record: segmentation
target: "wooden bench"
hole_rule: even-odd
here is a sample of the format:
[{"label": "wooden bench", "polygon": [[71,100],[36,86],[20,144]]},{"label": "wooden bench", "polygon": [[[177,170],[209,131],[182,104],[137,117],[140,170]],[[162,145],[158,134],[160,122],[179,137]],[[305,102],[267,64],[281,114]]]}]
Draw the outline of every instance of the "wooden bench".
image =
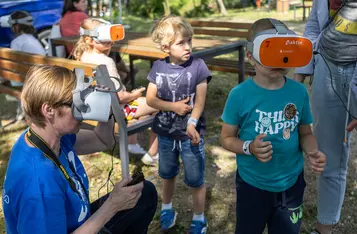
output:
[{"label": "wooden bench", "polygon": [[[99,65],[99,66],[62,58],[49,57],[16,51],[6,48],[0,48],[0,77],[1,77],[9,81],[24,82],[26,74],[33,65],[49,65],[65,67],[71,70],[75,68],[80,68],[84,69],[85,75],[95,78],[93,79],[99,84],[105,85],[113,90],[114,88],[105,65]],[[150,116],[136,121],[131,124],[127,124],[116,93],[111,93],[112,101],[112,108],[116,121],[117,137],[116,137],[120,147],[120,157],[121,161],[123,178],[129,175],[128,143],[127,136],[142,131],[152,126],[154,116]],[[4,93],[20,99],[21,93],[21,88],[11,86],[9,82],[0,84],[0,93]],[[93,121],[83,121],[83,128],[92,128],[97,123]]]},{"label": "wooden bench", "polygon": [[289,3],[289,5],[293,6],[294,10],[294,20],[296,20],[296,9],[301,8],[303,8],[303,21],[305,21],[310,13],[313,4],[313,0],[300,0],[294,1],[296,0],[291,0]]},{"label": "wooden bench", "polygon": [[[195,37],[204,37],[208,36],[213,37],[221,37],[227,39],[231,39],[235,40],[240,39],[247,39],[248,35],[248,30],[252,24],[250,23],[233,22],[213,21],[189,20],[189,22],[193,28]],[[212,58],[205,61],[209,69],[222,72],[238,73],[239,71],[237,62],[232,60],[220,58]],[[244,73],[251,76],[255,75],[254,67],[250,65],[246,60],[244,66]]]}]

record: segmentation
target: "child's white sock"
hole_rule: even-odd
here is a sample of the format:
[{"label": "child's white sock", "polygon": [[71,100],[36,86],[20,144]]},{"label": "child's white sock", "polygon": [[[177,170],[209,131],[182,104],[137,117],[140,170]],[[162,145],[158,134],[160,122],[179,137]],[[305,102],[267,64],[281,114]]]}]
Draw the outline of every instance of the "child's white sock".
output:
[{"label": "child's white sock", "polygon": [[164,204],[162,204],[162,209],[160,210],[165,210],[172,209],[172,202],[171,202],[167,204],[162,203]]},{"label": "child's white sock", "polygon": [[192,220],[195,221],[199,221],[204,222],[204,213],[199,214],[199,215],[194,213],[193,218]]}]

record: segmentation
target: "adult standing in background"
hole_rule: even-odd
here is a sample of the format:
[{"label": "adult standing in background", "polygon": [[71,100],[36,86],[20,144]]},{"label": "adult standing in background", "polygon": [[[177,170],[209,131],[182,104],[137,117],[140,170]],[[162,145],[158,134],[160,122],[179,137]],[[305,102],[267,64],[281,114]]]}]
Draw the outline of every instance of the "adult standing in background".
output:
[{"label": "adult standing in background", "polygon": [[[319,176],[318,183],[318,212],[316,230],[312,233],[331,234],[333,226],[339,222],[346,186],[346,179],[350,145],[349,134],[345,134],[347,113],[346,109],[350,84],[352,80],[357,79],[357,71],[356,67],[357,55],[357,1],[353,0],[314,0],[311,13],[306,25],[304,36],[312,40],[315,51],[318,51],[311,63],[305,67],[297,69],[295,71],[294,79],[303,82],[305,77],[313,74],[312,93],[312,110],[314,118],[314,134],[317,139],[320,150],[326,154],[327,162],[324,172]],[[356,117],[356,113],[354,108],[357,102],[351,101],[351,113]]]}]

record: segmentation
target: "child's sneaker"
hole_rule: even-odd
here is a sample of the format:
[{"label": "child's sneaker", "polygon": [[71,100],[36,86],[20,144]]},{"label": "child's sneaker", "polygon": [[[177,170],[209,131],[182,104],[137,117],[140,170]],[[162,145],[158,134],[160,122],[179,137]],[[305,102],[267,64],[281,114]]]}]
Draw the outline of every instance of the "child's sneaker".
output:
[{"label": "child's sneaker", "polygon": [[136,144],[128,144],[128,149],[129,153],[136,154],[140,154],[144,155],[146,152],[138,143]]},{"label": "child's sneaker", "polygon": [[206,234],[208,225],[207,226],[207,222],[205,218],[204,221],[192,220],[190,230],[190,232],[188,233],[193,234]]},{"label": "child's sneaker", "polygon": [[161,211],[160,221],[161,225],[161,230],[165,231],[166,230],[167,230],[175,225],[176,218],[177,216],[177,212],[173,209],[166,209]]},{"label": "child's sneaker", "polygon": [[157,161],[155,161],[153,157],[147,152],[141,159],[142,162],[146,165],[151,166],[155,165]]}]

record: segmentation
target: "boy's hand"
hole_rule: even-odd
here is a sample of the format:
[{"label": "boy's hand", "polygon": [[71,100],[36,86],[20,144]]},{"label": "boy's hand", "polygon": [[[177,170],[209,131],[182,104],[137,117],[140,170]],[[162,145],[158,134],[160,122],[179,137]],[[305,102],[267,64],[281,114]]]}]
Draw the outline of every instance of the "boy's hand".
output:
[{"label": "boy's hand", "polygon": [[307,153],[307,155],[309,159],[309,163],[311,168],[314,173],[319,174],[323,171],[326,164],[326,158],[325,154],[320,151],[314,151],[316,152],[311,152]]},{"label": "boy's hand", "polygon": [[188,96],[186,99],[176,102],[173,103],[173,111],[177,114],[181,116],[185,116],[184,115],[192,110],[192,108],[191,106],[186,104],[190,99]]},{"label": "boy's hand", "polygon": [[355,128],[357,127],[357,120],[353,119],[355,120],[353,120],[349,123],[347,127],[347,131],[350,132]]},{"label": "boy's hand", "polygon": [[197,131],[194,125],[193,124],[189,124],[187,127],[187,131],[186,132],[189,137],[190,137],[191,141],[192,144],[194,145],[198,145],[200,141],[200,135]]},{"label": "boy's hand", "polygon": [[249,147],[250,149],[251,154],[255,156],[257,160],[261,161],[262,162],[267,162],[271,160],[273,151],[272,150],[272,146],[271,142],[264,142],[263,139],[264,138],[268,135],[264,134],[259,134],[255,139],[253,142],[251,142]]}]

